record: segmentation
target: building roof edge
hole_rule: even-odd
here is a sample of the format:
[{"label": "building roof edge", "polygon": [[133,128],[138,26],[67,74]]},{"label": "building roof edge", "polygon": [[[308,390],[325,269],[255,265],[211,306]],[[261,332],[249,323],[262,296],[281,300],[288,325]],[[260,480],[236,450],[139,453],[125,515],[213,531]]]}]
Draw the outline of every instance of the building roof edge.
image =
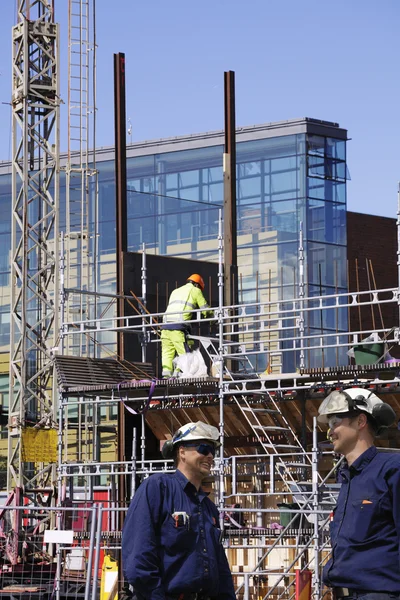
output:
[{"label": "building roof edge", "polygon": [[[308,117],[244,126],[236,127],[237,142],[246,141],[279,135],[290,135],[307,131],[319,135],[325,134],[347,140],[347,130],[340,127],[338,123]],[[224,144],[224,130],[189,134],[164,138],[127,143],[127,157],[161,153],[172,151],[185,149]],[[114,154],[114,145],[96,148],[96,161],[109,160]],[[0,161],[0,174],[5,174],[11,172],[11,161]],[[67,154],[61,151],[60,156],[61,163],[65,165]]]}]

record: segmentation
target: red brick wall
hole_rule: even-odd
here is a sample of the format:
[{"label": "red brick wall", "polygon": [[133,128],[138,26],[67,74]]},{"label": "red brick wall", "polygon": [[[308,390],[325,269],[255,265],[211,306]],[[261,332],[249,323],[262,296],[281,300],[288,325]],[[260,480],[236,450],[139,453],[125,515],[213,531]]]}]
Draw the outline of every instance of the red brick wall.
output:
[{"label": "red brick wall", "polygon": [[[391,287],[397,287],[398,283],[397,266],[397,232],[396,219],[351,212],[347,212],[347,247],[349,291],[376,289],[383,289]],[[375,319],[375,328],[382,328],[382,322],[378,307],[374,306],[372,311],[371,306],[361,307],[361,321],[363,330],[374,330],[372,313]],[[399,320],[397,307],[394,303],[381,307],[384,327],[398,326]],[[359,330],[360,318],[358,309],[350,309],[350,331]],[[357,284],[357,272],[358,274],[358,287]]]}]

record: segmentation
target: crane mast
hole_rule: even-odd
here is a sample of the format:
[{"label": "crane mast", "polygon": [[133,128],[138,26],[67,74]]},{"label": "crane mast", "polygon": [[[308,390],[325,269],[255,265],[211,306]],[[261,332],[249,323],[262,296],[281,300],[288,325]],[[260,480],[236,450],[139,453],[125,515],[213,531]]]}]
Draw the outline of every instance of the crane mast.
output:
[{"label": "crane mast", "polygon": [[12,31],[12,211],[10,361],[8,463],[8,489],[22,488],[29,491],[43,485],[51,470],[52,464],[25,462],[23,454],[23,434],[27,427],[53,423],[56,417],[53,389],[53,351],[58,333],[58,275],[59,201],[59,76],[58,60],[59,30],[54,20],[54,6],[51,0],[17,0],[17,22]]}]

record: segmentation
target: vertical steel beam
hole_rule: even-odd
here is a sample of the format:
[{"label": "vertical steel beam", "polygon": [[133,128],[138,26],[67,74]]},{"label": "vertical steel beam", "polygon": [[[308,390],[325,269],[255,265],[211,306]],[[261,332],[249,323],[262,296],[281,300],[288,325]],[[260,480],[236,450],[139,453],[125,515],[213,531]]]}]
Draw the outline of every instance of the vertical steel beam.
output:
[{"label": "vertical steel beam", "polygon": [[317,417],[313,417],[313,433],[312,456],[312,508],[314,509],[313,518],[314,529],[313,534],[314,561],[313,586],[313,592],[314,598],[321,598],[320,557],[320,543],[319,539],[320,535],[318,509],[320,508],[319,503],[319,492],[318,453],[318,440]]},{"label": "vertical steel beam", "polygon": [[[116,275],[118,299],[117,304],[117,317],[124,317],[124,301],[122,297],[124,292],[123,277],[123,253],[127,251],[127,192],[126,169],[126,126],[125,73],[125,57],[123,53],[114,54],[114,92],[115,114],[115,162],[116,184]],[[120,402],[118,410],[118,461],[126,460],[125,453],[125,415],[123,406]],[[124,360],[124,344],[123,331],[118,331],[117,336],[117,353],[120,360]],[[118,492],[120,506],[125,502],[125,477],[120,477]]]},{"label": "vertical steel beam", "polygon": [[[124,302],[122,298],[124,290],[123,285],[123,252],[126,252],[128,248],[127,239],[127,191],[126,168],[126,126],[125,71],[125,55],[122,53],[114,54],[114,92],[115,114],[115,166],[116,188],[116,271],[117,293],[120,297],[118,300],[118,316],[124,316]],[[122,333],[118,333],[117,349],[119,358],[123,360],[124,354],[123,341],[123,337]]]},{"label": "vertical steel beam", "polygon": [[235,112],[235,74],[232,70],[224,73],[224,95],[225,117],[225,144],[223,162],[224,188],[224,287],[225,295],[224,302],[226,306],[238,304],[237,248],[237,219],[236,196],[236,135]]},{"label": "vertical steel beam", "polygon": [[218,253],[219,257],[218,280],[218,330],[219,346],[218,350],[219,380],[219,426],[220,442],[218,466],[219,470],[218,493],[218,505],[221,510],[220,517],[220,528],[224,529],[224,522],[222,508],[224,504],[224,471],[223,466],[224,462],[224,440],[225,436],[224,425],[224,396],[223,392],[224,388],[224,351],[223,344],[224,340],[223,335],[224,331],[223,310],[224,274],[223,267],[223,226],[222,211],[219,209],[218,228]]},{"label": "vertical steel beam", "polygon": [[[301,442],[302,446],[305,451],[307,450],[307,418],[306,420],[307,415],[306,394],[304,391],[298,391],[298,397],[300,402],[301,418]],[[305,476],[306,478],[306,473]]]},{"label": "vertical steel beam", "polygon": [[18,0],[18,23],[13,27],[12,81],[12,220],[10,362],[8,465],[8,490],[21,486],[26,490],[33,490],[47,474],[52,465],[39,469],[34,465],[27,466],[22,457],[22,430],[29,423],[51,423],[55,420],[52,384],[53,367],[52,354],[58,332],[58,302],[59,170],[59,132],[58,27],[54,22],[53,3],[48,0]]}]

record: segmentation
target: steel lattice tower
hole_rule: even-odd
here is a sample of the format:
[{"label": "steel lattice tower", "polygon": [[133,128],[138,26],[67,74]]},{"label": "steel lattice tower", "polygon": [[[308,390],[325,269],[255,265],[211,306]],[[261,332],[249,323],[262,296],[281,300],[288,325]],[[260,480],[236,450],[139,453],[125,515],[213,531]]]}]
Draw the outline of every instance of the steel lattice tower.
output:
[{"label": "steel lattice tower", "polygon": [[45,476],[50,470],[50,466],[22,462],[22,433],[25,426],[51,423],[55,419],[52,387],[53,381],[52,349],[55,345],[58,332],[58,273],[59,155],[58,26],[54,23],[53,0],[18,0],[18,24],[13,27],[12,84],[12,231],[10,377],[8,490],[21,486],[26,490],[33,490],[45,482]]}]

